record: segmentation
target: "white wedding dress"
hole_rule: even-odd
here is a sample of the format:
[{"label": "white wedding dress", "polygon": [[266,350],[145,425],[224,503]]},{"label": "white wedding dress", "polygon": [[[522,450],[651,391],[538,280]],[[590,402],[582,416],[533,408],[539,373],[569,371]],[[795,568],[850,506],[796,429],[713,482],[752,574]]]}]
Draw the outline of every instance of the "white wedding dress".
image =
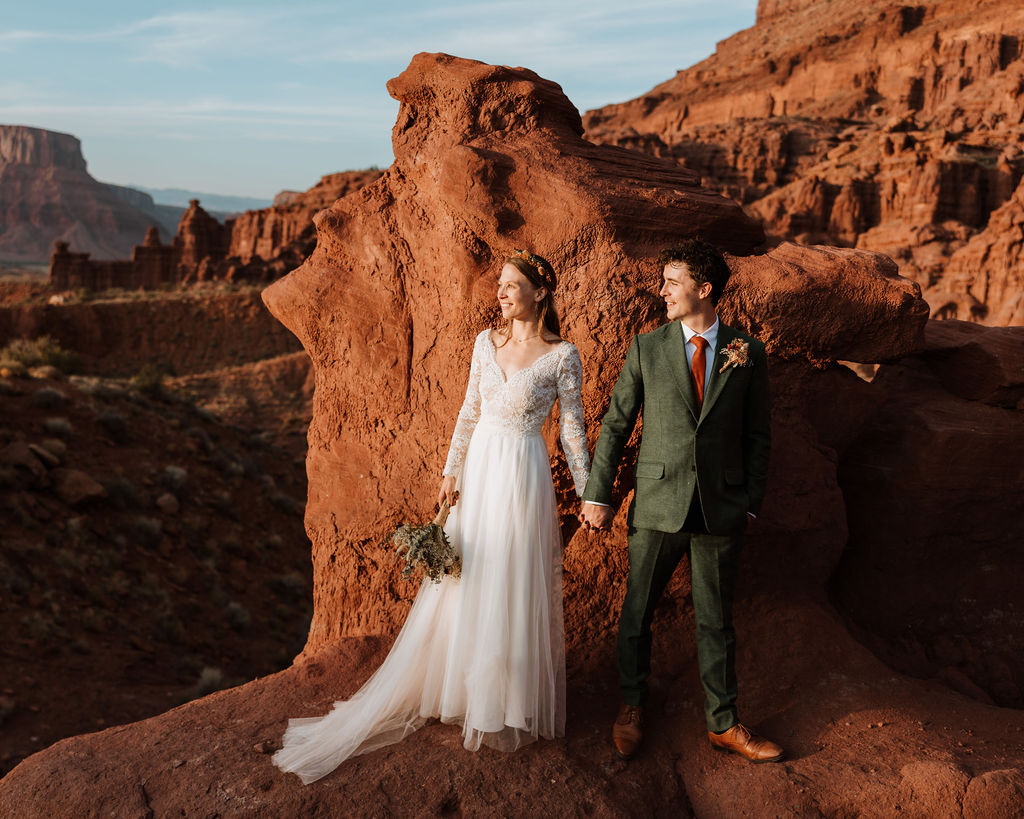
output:
[{"label": "white wedding dress", "polygon": [[461,580],[423,581],[404,624],[384,662],[351,699],[334,703],[333,710],[324,717],[290,720],[281,748],[272,759],[282,770],[295,773],[307,784],[323,777],[348,758],[398,741],[431,718],[461,725],[466,749],[477,750],[482,743],[508,752],[537,738],[563,736],[565,719],[565,664],[562,610],[561,535],[547,449],[540,430],[558,398],[561,439],[578,496],[583,494],[590,467],[581,399],[582,368],[577,348],[564,340],[532,364],[506,377],[498,364],[489,330],[476,337],[465,401],[459,414],[443,475],[455,475],[460,495],[444,529],[463,559]]}]

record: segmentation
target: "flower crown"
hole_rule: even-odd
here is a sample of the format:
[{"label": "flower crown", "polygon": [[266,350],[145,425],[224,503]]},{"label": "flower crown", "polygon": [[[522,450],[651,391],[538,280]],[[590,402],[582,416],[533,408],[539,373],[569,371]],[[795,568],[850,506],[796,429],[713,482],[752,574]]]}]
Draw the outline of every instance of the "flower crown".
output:
[{"label": "flower crown", "polygon": [[557,280],[554,270],[548,261],[538,255],[532,253],[522,249],[514,249],[511,255],[520,257],[527,261],[537,272],[544,286],[552,293],[555,289]]}]

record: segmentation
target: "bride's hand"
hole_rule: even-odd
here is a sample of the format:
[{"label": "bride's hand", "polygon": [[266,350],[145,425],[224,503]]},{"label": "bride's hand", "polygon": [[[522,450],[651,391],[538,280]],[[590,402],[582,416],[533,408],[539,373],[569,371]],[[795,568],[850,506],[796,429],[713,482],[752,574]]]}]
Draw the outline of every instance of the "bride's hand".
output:
[{"label": "bride's hand", "polygon": [[447,500],[450,507],[454,507],[458,498],[458,494],[455,490],[456,480],[454,476],[445,476],[442,480],[438,496],[437,502],[439,506]]}]

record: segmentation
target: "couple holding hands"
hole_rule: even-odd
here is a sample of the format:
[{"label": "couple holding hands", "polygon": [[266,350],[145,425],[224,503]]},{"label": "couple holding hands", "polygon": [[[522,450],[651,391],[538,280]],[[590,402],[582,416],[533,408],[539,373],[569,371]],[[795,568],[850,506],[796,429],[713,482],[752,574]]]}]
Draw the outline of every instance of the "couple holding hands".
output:
[{"label": "couple holding hands", "polygon": [[351,699],[337,702],[327,716],[291,720],[273,763],[309,783],[326,775],[347,758],[396,742],[432,718],[461,725],[465,746],[474,751],[484,744],[508,752],[532,740],[565,735],[565,668],[559,516],[542,426],[558,399],[561,441],[582,507],[579,516],[588,529],[607,531],[615,514],[610,495],[625,447],[642,413],[643,430],[635,467],[635,493],[628,513],[629,577],[619,622],[617,660],[622,702],[610,734],[618,756],[628,759],[638,753],[643,736],[654,610],[683,554],[689,554],[697,649],[709,742],[718,750],[734,752],[756,763],[783,759],[779,745],[751,733],[738,719],[732,604],[744,529],[759,510],[765,491],[770,445],[768,373],[764,345],[720,322],[715,307],[731,273],[721,253],[709,243],[690,239],[659,254],[668,324],[632,339],[590,462],[581,398],[582,368],[577,347],[561,338],[554,298],[557,281],[552,265],[534,253],[517,250],[502,265],[496,294],[506,326],[482,331],[475,339],[466,397],[456,424],[438,498],[453,505],[444,530],[462,557],[462,578],[424,579],[405,622],[384,662]]}]

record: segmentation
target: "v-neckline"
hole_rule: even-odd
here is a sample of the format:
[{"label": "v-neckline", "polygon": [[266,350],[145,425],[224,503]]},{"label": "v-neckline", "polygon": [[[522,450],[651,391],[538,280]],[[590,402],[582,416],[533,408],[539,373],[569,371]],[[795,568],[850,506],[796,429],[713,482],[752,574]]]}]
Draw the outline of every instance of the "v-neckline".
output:
[{"label": "v-neckline", "polygon": [[506,374],[496,357],[497,348],[493,341],[490,329],[487,332],[487,338],[490,348],[492,361],[502,375],[504,384],[508,384],[511,378],[522,372],[531,368],[548,356],[558,351],[558,348],[564,343],[564,340],[558,342],[553,349],[543,354],[532,361],[528,364],[516,370],[510,374]]}]

